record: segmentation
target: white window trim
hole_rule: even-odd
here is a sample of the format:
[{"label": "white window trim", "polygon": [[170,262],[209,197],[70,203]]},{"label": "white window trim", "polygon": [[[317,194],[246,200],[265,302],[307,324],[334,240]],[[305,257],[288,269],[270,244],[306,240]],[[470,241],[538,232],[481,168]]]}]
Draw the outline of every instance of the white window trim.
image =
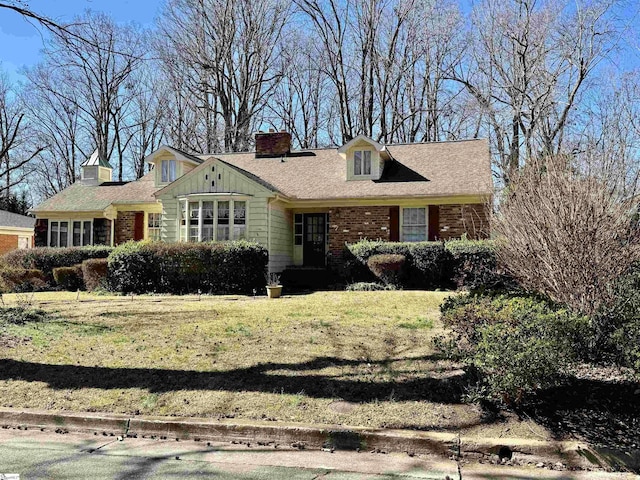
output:
[{"label": "white window trim", "polygon": [[409,206],[404,206],[400,208],[399,217],[399,237],[401,242],[405,242],[404,235],[404,209],[410,209],[421,208],[425,209],[425,240],[423,241],[428,241],[429,237],[429,207],[426,205],[413,205]]},{"label": "white window trim", "polygon": [[[162,240],[161,239],[162,229],[162,222],[163,212],[145,212],[145,219],[146,239],[151,240],[151,231],[158,231],[158,241]],[[149,227],[149,223],[151,215],[160,215],[158,227]]]},{"label": "white window trim", "polygon": [[[245,240],[249,229],[249,199],[244,197],[239,198],[237,197],[203,196],[199,195],[195,198],[191,197],[178,198],[178,241],[194,243],[190,241],[189,208],[189,203],[199,203],[198,236],[198,242],[202,242],[202,229],[203,225],[202,210],[202,206],[203,202],[212,202],[214,215],[213,222],[213,242],[235,241],[234,237],[235,215],[234,216],[235,202],[245,202],[245,223],[237,226],[244,225],[245,229]],[[218,240],[218,202],[229,202],[229,240]],[[186,204],[186,219],[184,228],[182,224],[181,202]]]},{"label": "white window trim", "polygon": [[[67,247],[73,247],[73,222],[81,222],[81,235],[84,231],[83,228],[84,222],[91,221],[90,236],[90,242],[86,245],[81,246],[94,246],[94,218],[87,219],[89,218],[80,219],[82,218],[65,218],[63,219],[48,219],[47,232],[47,247],[54,248],[60,248],[60,222],[68,222],[67,233]],[[58,236],[57,247],[50,247],[51,243],[51,226],[52,222],[58,222]]]},{"label": "white window trim", "polygon": [[[372,151],[367,149],[361,150],[353,150],[353,176],[359,178],[367,178],[371,177],[372,173],[373,165],[373,158],[374,156]],[[355,166],[356,160],[355,156],[357,151],[361,153],[361,170],[363,173],[357,174]],[[364,169],[365,164],[364,159],[364,152],[369,152],[370,156],[369,161],[369,173],[364,173]]]}]

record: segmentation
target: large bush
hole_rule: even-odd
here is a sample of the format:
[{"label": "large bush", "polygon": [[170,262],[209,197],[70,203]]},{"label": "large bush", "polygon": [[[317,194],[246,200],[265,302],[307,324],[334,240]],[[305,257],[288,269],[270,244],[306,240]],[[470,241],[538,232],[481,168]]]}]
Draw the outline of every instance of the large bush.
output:
[{"label": "large bush", "polygon": [[391,254],[380,254],[371,256],[367,261],[367,264],[369,268],[376,277],[381,280],[383,284],[396,286],[401,285],[403,277],[403,272],[406,259],[405,255]]},{"label": "large bush", "polygon": [[479,376],[480,383],[491,397],[500,397],[509,402],[519,402],[527,392],[555,384],[580,357],[586,338],[590,338],[590,325],[587,317],[574,314],[566,309],[539,298],[512,294],[488,295],[471,294],[452,297],[444,302],[441,308],[443,324],[451,329],[451,336],[444,342],[442,338],[438,341],[439,346],[447,345],[450,353],[462,359],[470,370]]},{"label": "large bush", "polygon": [[42,271],[45,276],[50,288],[56,287],[53,275],[53,269],[60,267],[71,267],[75,265],[80,264],[85,260],[95,258],[106,258],[113,249],[112,247],[98,246],[91,246],[89,247],[77,247],[59,248],[43,247],[31,249],[23,249],[15,250],[4,255],[1,259],[5,265],[12,268],[35,269]]},{"label": "large bush", "polygon": [[218,243],[194,243],[129,242],[117,247],[108,258],[109,284],[113,290],[125,293],[133,292],[137,293],[152,292],[181,294],[198,292],[209,293],[251,293],[254,289],[262,290],[268,261],[267,249],[259,244],[245,241]]}]

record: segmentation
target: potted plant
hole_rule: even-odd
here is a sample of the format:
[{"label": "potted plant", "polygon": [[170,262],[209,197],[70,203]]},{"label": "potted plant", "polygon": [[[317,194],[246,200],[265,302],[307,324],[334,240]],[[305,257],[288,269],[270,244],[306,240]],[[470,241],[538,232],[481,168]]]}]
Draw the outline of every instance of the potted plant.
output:
[{"label": "potted plant", "polygon": [[266,276],[267,283],[266,287],[268,296],[270,298],[280,298],[282,291],[282,286],[280,283],[280,275],[275,273],[271,273]]}]

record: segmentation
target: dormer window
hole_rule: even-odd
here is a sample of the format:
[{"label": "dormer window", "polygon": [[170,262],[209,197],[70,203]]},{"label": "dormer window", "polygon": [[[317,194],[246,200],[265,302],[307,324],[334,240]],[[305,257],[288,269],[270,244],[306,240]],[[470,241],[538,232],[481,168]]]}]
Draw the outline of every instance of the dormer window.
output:
[{"label": "dormer window", "polygon": [[354,153],[354,176],[371,176],[371,151],[367,150],[355,150]]},{"label": "dormer window", "polygon": [[172,182],[176,180],[176,160],[161,160],[161,167],[162,170],[161,175],[161,181],[164,183],[168,183]]}]

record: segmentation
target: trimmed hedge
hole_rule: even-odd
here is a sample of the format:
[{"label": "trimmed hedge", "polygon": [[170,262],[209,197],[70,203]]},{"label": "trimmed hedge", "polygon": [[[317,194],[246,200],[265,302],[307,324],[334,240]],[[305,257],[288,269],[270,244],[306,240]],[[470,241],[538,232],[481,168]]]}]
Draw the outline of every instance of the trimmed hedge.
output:
[{"label": "trimmed hedge", "polygon": [[83,278],[81,265],[75,265],[70,267],[58,267],[53,269],[53,277],[58,286],[64,290],[71,291],[76,291],[84,288]]},{"label": "trimmed hedge", "polygon": [[265,247],[256,243],[244,241],[216,243],[199,243],[128,242],[117,247],[108,257],[109,285],[112,290],[124,293],[144,293],[149,292],[183,294],[200,292],[221,294],[244,293],[252,293],[254,289],[261,291],[264,286],[268,260],[268,254]]},{"label": "trimmed hedge", "polygon": [[99,288],[107,288],[108,268],[108,260],[105,258],[100,258],[98,259],[89,259],[82,262],[82,274],[85,286],[88,291],[93,291]]},{"label": "trimmed hedge", "polygon": [[375,255],[404,255],[406,259],[405,270],[406,274],[402,277],[402,287],[426,289],[433,288],[490,288],[510,286],[512,282],[498,269],[494,242],[489,240],[479,241],[455,240],[446,242],[388,242],[363,240],[354,244],[347,244],[344,256],[344,275],[349,282],[370,282],[378,280],[368,265],[368,259]]},{"label": "trimmed hedge", "polygon": [[4,293],[15,292],[40,291],[48,288],[48,284],[45,276],[42,271],[35,269],[11,268],[4,268],[0,270],[0,288]]},{"label": "trimmed hedge", "polygon": [[54,268],[65,267],[71,267],[75,265],[81,264],[84,260],[96,258],[105,258],[110,254],[113,249],[112,247],[98,246],[89,246],[85,247],[74,247],[60,248],[42,247],[31,249],[20,249],[9,252],[2,257],[4,264],[12,268],[35,269],[41,270],[45,276],[50,288],[55,287],[53,272]]},{"label": "trimmed hedge", "polygon": [[344,274],[351,282],[373,282],[377,280],[367,265],[369,258],[375,255],[402,255],[406,257],[405,269],[406,273],[402,287],[413,288],[430,288],[439,287],[446,283],[446,270],[448,263],[448,255],[442,242],[426,242],[406,243],[363,240],[354,244],[347,244],[345,253],[343,257],[344,262]]},{"label": "trimmed hedge", "polygon": [[394,254],[378,254],[372,256],[367,260],[367,264],[370,270],[386,285],[392,285],[396,286],[401,284],[403,275],[403,268],[407,259],[404,255]]}]

